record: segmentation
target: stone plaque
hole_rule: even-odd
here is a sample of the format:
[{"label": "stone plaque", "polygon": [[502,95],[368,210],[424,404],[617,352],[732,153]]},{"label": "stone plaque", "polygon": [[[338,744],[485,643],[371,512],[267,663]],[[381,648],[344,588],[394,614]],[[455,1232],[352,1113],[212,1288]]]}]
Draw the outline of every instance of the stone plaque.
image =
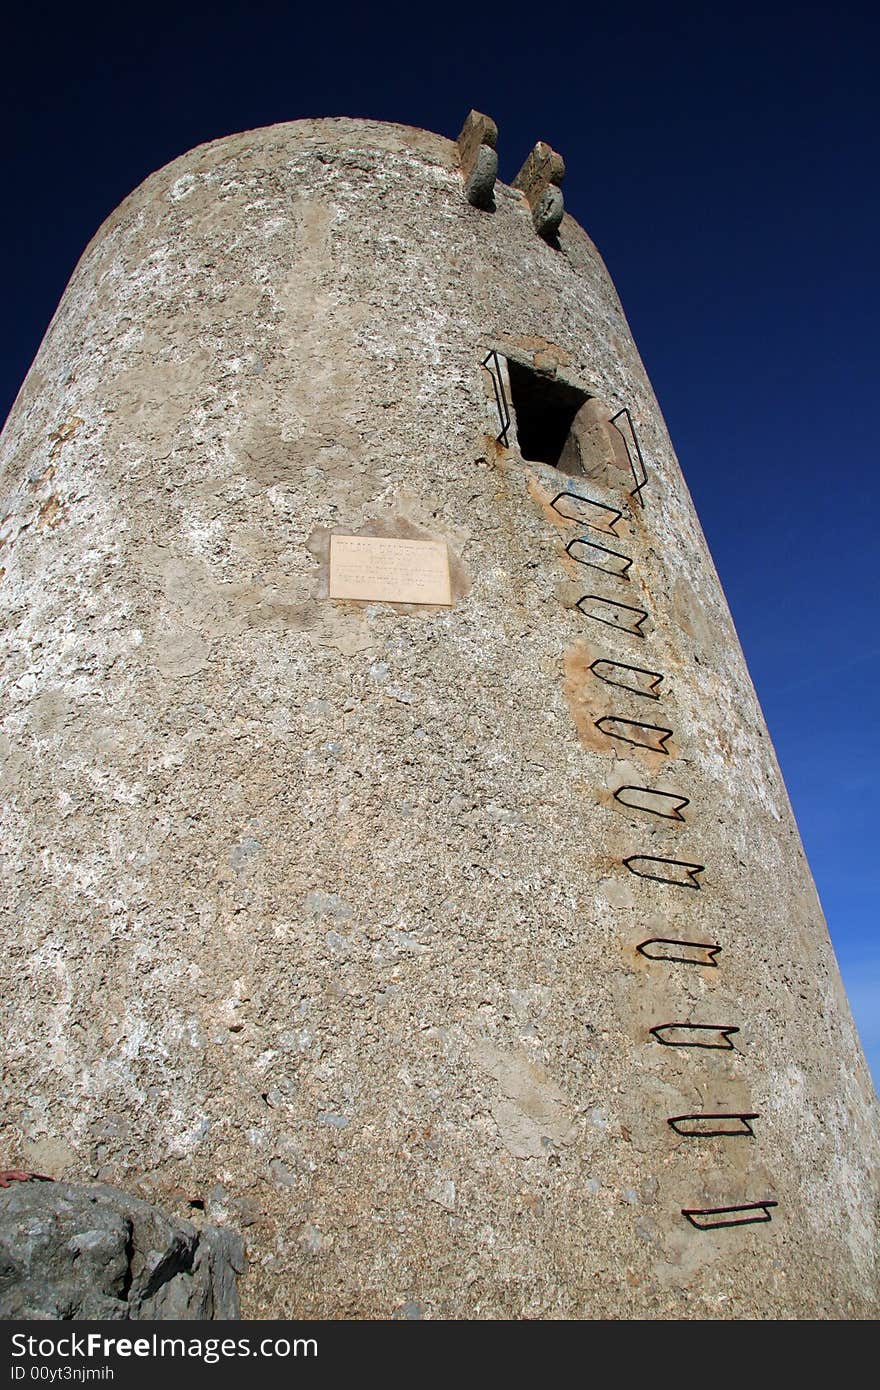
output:
[{"label": "stone plaque", "polygon": [[330,541],[329,598],[449,606],[452,602],[447,544],[443,542],[380,537],[332,535]]}]

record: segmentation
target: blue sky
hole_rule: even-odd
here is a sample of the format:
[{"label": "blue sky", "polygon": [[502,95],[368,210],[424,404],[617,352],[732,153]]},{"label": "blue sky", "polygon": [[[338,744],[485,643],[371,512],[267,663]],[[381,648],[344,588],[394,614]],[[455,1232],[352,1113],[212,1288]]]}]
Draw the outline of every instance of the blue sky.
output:
[{"label": "blue sky", "polygon": [[593,237],[608,262],[660,401],[727,593],[778,754],[866,1049],[880,1078],[880,946],[876,930],[879,863],[874,822],[880,775],[880,645],[875,614],[875,521],[880,495],[875,416],[879,307],[877,162],[880,11],[860,4],[568,6],[308,6],[281,3],[167,5],[157,0],[148,7],[34,5],[5,20],[6,59],[1,104],[6,215],[0,222],[0,270],[6,326],[0,345],[0,417],[10,406],[77,257],[106,214],[149,172],[201,141],[244,128],[306,116],[344,114],[395,120],[455,135],[469,106],[489,112],[499,123],[501,176],[509,180],[536,139],[546,139],[566,156],[566,205]]}]

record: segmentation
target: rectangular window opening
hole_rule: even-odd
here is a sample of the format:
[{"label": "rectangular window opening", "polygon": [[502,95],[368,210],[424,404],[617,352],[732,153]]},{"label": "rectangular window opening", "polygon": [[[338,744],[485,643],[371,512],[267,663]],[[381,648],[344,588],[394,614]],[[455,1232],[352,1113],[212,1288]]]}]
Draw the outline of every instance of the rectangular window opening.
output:
[{"label": "rectangular window opening", "polygon": [[520,454],[524,460],[540,462],[557,468],[566,474],[582,476],[585,472],[579,442],[574,426],[575,418],[588,398],[587,394],[569,383],[536,372],[508,357],[507,365]]}]

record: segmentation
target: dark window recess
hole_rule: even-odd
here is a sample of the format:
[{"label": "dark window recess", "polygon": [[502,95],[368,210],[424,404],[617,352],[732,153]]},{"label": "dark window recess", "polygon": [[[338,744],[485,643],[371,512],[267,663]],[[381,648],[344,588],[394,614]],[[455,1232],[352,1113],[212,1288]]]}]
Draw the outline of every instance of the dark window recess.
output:
[{"label": "dark window recess", "polygon": [[508,358],[508,370],[520,452],[524,459],[541,462],[558,468],[566,474],[579,475],[584,473],[581,451],[574,425],[576,416],[588,398],[585,393],[568,384],[540,374]]}]

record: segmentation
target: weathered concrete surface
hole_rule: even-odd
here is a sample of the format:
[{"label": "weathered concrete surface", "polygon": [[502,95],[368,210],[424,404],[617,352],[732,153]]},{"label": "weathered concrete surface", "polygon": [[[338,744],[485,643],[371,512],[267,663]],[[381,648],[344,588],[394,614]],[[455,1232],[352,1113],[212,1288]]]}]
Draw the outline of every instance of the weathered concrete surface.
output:
[{"label": "weathered concrete surface", "polygon": [[0,1191],[0,1319],[200,1320],[238,1318],[237,1275],[245,1269],[241,1240],[231,1233],[209,1225],[198,1232],[192,1223],[170,1219],[158,1208],[107,1185],[83,1186],[64,1183],[29,1182]]},{"label": "weathered concrete surface", "polygon": [[[114,213],[82,257],[2,439],[4,902],[5,1163],[121,1184],[182,1214],[199,1199],[213,1222],[243,1227],[252,1267],[242,1286],[244,1315],[486,1317],[857,1317],[876,1312],[877,1109],[773,751],[685,485],[611,283],[589,238],[566,217],[556,250],[536,236],[526,200],[498,183],[491,217],[464,200],[455,143],[423,132],[356,121],[317,121],[247,133],[195,150],[150,179]],[[485,357],[490,347],[581,384],[595,401],[587,494],[625,513],[611,537],[564,520],[552,500],[578,481],[502,447]],[[460,582],[449,610],[335,603],[323,597],[321,557],[330,531],[445,538]],[[626,404],[651,469],[644,510],[629,503],[625,456],[596,442]],[[757,1112],[753,1138],[681,1138],[667,1120],[707,1112]],[[697,1232],[681,1210],[778,1200],[771,1223]],[[650,1029],[682,1021],[738,1027],[731,1049],[664,1047]],[[652,936],[721,945],[714,968],[649,960],[635,948]],[[695,892],[634,875],[623,862],[634,855],[704,864]],[[615,740],[595,725],[607,716],[672,728],[668,755]],[[683,823],[621,804],[614,791],[635,784],[689,797]],[[634,560],[627,580],[584,568],[565,546],[585,535]],[[577,605],[589,593],[645,610],[644,638],[597,621]],[[663,674],[661,696],[608,682],[609,660]]]}]

